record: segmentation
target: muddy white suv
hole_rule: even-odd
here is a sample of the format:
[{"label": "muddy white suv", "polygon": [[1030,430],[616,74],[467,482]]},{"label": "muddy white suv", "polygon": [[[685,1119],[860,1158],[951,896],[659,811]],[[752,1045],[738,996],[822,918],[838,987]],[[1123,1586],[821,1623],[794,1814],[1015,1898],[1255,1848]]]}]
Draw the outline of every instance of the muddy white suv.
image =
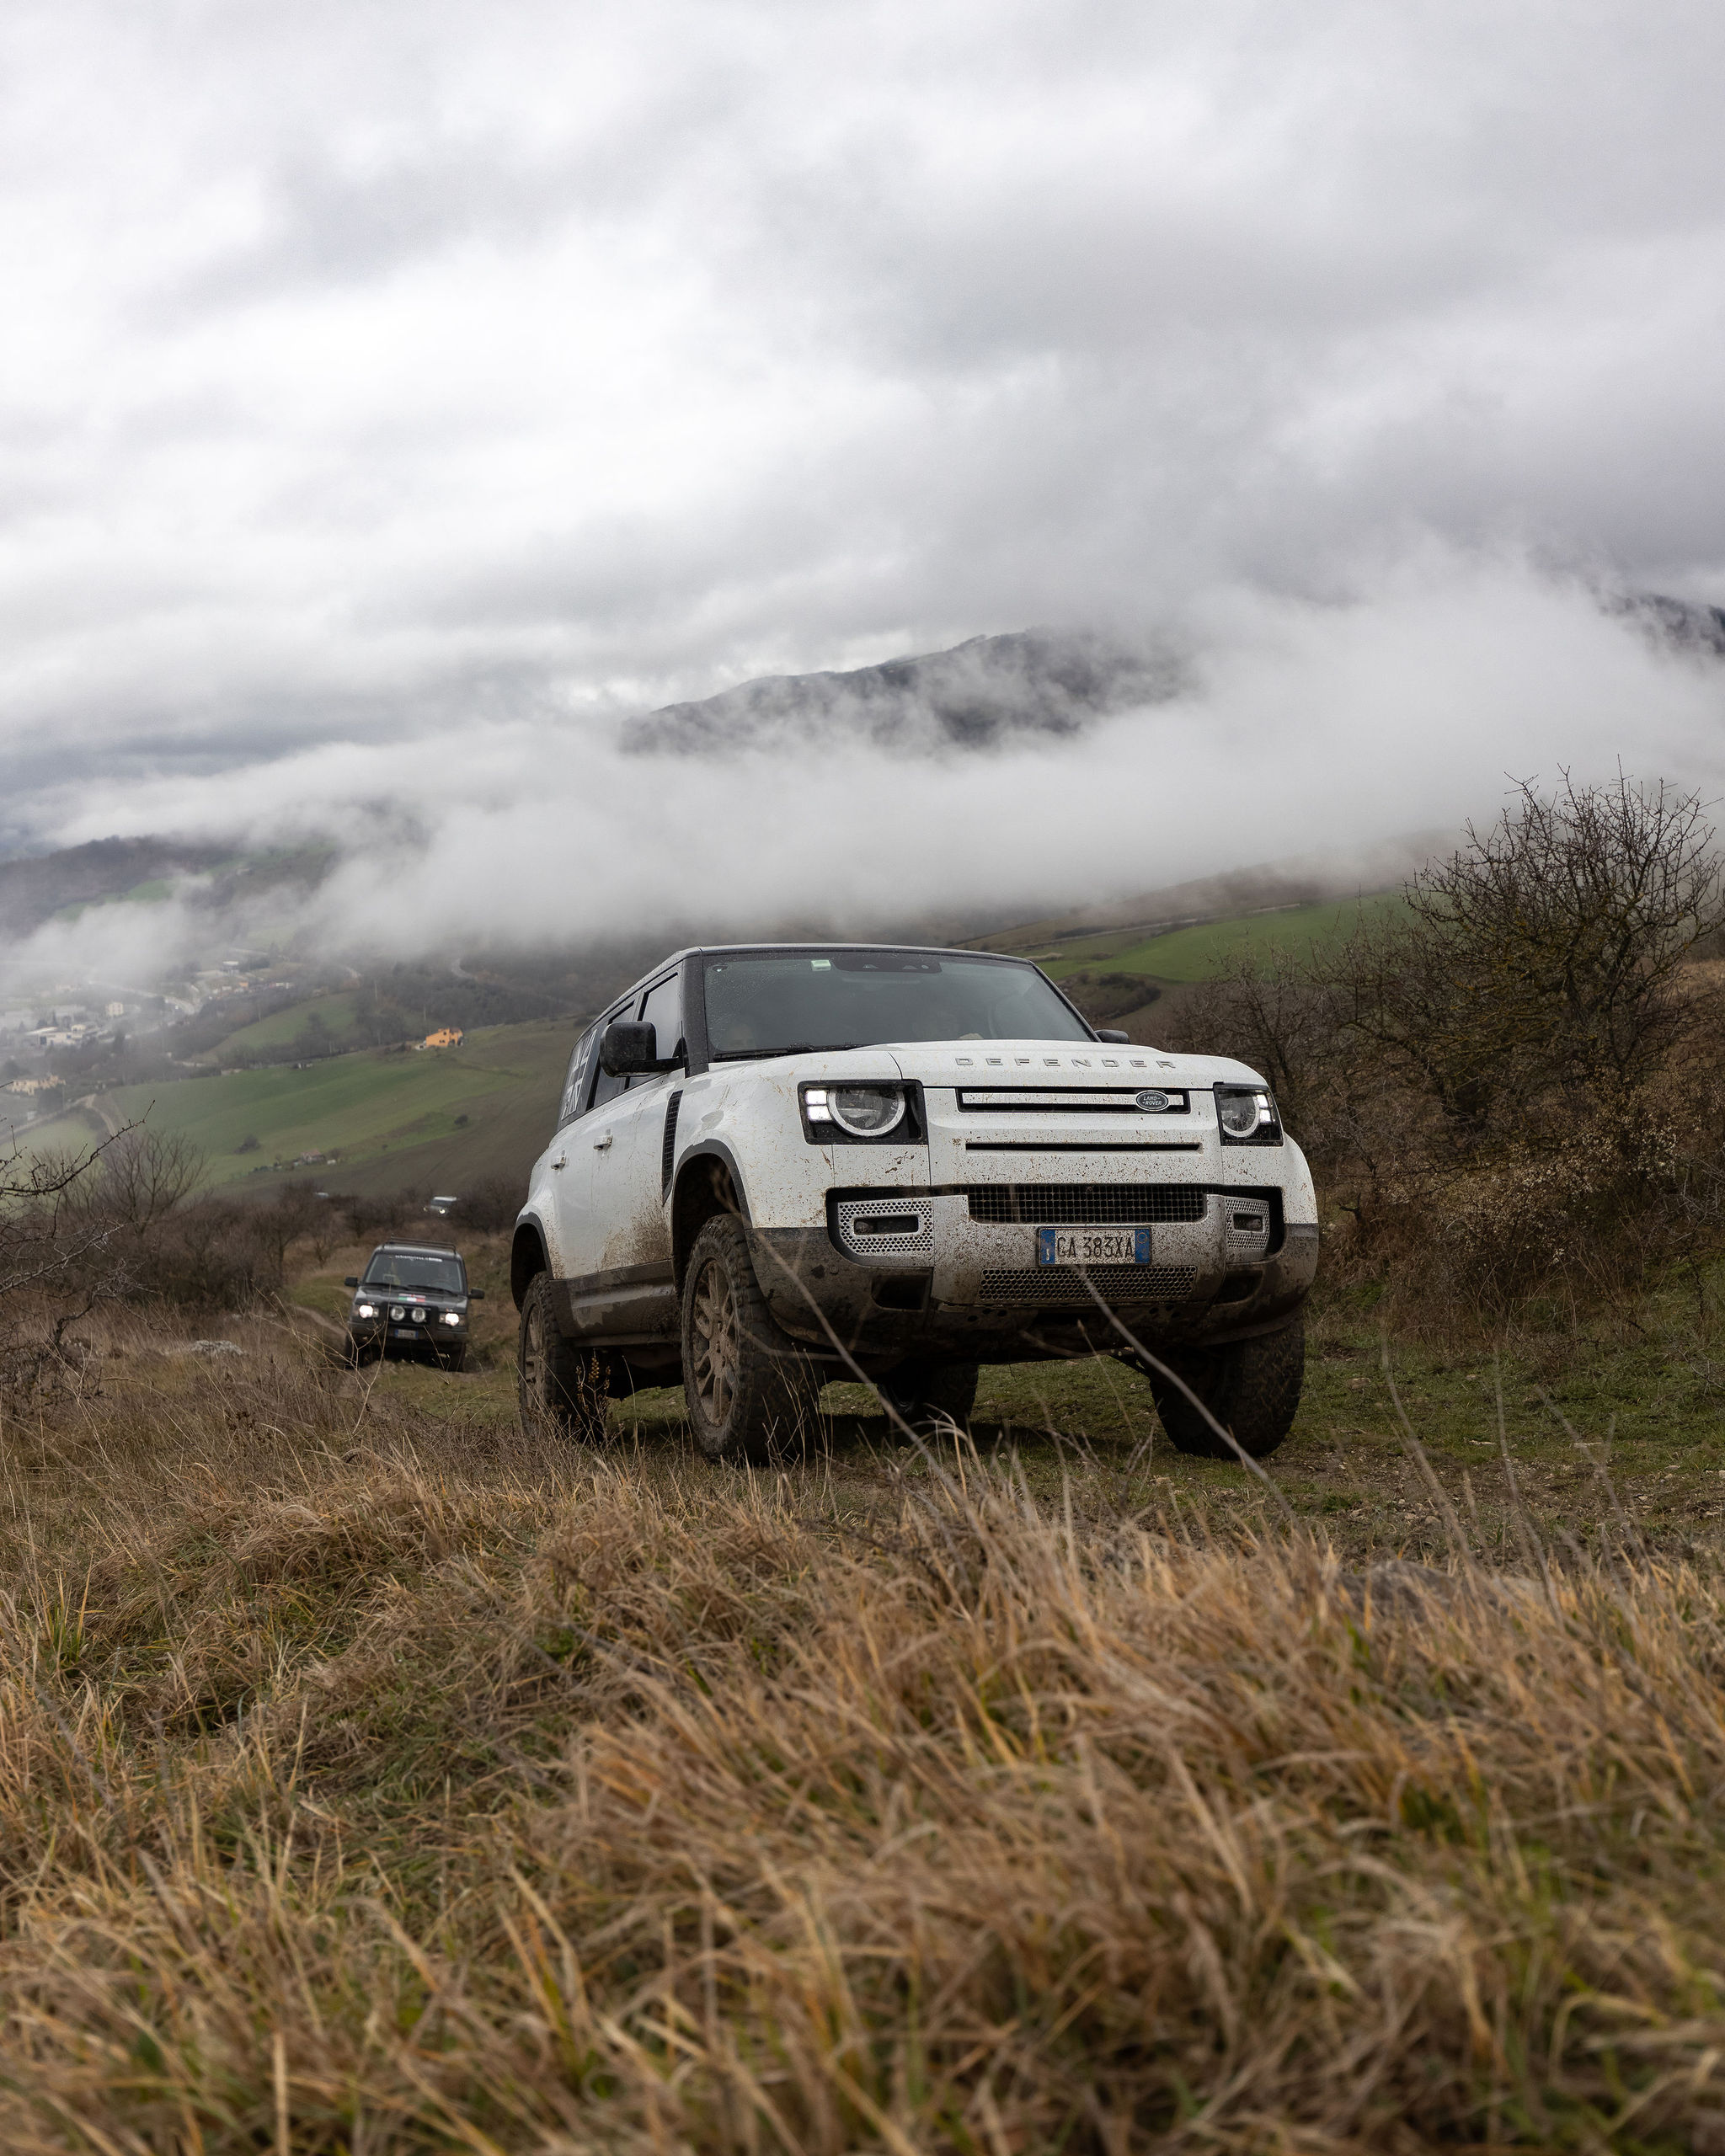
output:
[{"label": "muddy white suv", "polygon": [[862,1373],[904,1417],[966,1417],[980,1365],[1110,1353],[1144,1369],[1170,1438],[1182,1451],[1232,1456],[1211,1417],[1255,1456],[1282,1441],[1299,1401],[1305,1353],[1300,1311],[1316,1270],[1318,1231],[1311,1177],[1260,1076],[1228,1059],[1167,1055],[1092,1028],[1032,963],[974,952],[831,945],[702,947],[670,957],[580,1035],[571,1061],[553,1139],[536,1164],[512,1244],[512,1290],[521,1314],[519,1376],[523,1417],[596,1430],[607,1397],[682,1380],[696,1439],[710,1458],[764,1457],[811,1434],[820,1385]]}]

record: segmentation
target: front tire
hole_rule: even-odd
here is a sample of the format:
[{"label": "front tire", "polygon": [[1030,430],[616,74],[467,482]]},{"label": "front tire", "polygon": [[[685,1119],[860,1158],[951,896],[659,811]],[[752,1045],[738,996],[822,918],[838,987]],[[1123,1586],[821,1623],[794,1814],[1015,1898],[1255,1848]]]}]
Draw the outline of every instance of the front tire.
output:
[{"label": "front tire", "polygon": [[682,1356],[688,1416],[696,1443],[708,1460],[745,1460],[761,1463],[804,1448],[815,1433],[818,1381],[808,1357],[777,1325],[766,1304],[750,1260],[745,1229],[735,1214],[722,1214],[708,1220],[697,1235],[689,1257],[681,1298]]},{"label": "front tire", "polygon": [[542,1271],[531,1279],[522,1301],[518,1339],[518,1412],[524,1429],[552,1428],[573,1438],[595,1439],[602,1435],[608,1392],[604,1358],[565,1339],[556,1325],[551,1274]]},{"label": "front tire", "polygon": [[966,1428],[973,1410],[980,1372],[976,1363],[937,1364],[913,1358],[873,1383],[883,1404],[918,1434],[932,1434],[944,1422]]},{"label": "front tire", "polygon": [[[1254,1460],[1266,1458],[1284,1441],[1292,1424],[1301,1396],[1305,1355],[1304,1323],[1298,1321],[1281,1331],[1216,1348],[1172,1351],[1160,1358],[1181,1376],[1219,1423],[1231,1430],[1240,1449]],[[1146,1369],[1163,1429],[1177,1450],[1191,1456],[1228,1460],[1237,1456],[1184,1394],[1159,1370]]]}]

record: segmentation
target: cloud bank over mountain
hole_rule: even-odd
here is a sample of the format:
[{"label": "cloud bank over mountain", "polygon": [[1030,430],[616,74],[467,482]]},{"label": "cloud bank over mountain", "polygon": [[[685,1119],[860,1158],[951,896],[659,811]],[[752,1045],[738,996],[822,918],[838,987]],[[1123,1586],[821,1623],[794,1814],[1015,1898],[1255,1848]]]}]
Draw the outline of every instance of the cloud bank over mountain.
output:
[{"label": "cloud bank over mountain", "polygon": [[[259,906],[274,934],[297,929],[325,952],[425,953],[687,929],[765,931],[785,921],[844,928],[1021,901],[1032,915],[1297,853],[1360,857],[1387,834],[1445,828],[1494,812],[1513,776],[1609,776],[1621,757],[1633,772],[1717,776],[1725,670],[1713,654],[1672,639],[1639,614],[1606,611],[1588,589],[1493,563],[1454,563],[1445,575],[1433,563],[1352,605],[1326,607],[1240,592],[1215,601],[1204,654],[1175,694],[1103,715],[1062,736],[1006,733],[991,748],[890,750],[854,731],[791,739],[774,729],[723,755],[632,752],[626,729],[584,720],[478,722],[395,741],[312,746],[259,770],[240,765],[199,787],[190,837],[264,844],[287,834],[330,836],[340,852],[326,878],[301,897],[272,890]],[[127,963],[210,937],[208,910],[172,905],[99,910],[42,931],[30,947],[37,964],[63,973],[93,965],[116,931],[129,937]],[[124,805],[140,829],[162,829],[189,801],[178,780],[134,785]]]},{"label": "cloud bank over mountain", "polygon": [[[1112,0],[1074,5],[653,0],[624,11],[502,0],[135,10],[111,0],[19,0],[0,23],[0,218],[10,322],[0,377],[0,846],[35,848],[118,832],[335,835],[348,857],[311,903],[335,937],[387,910],[427,938],[697,916],[715,891],[764,917],[818,889],[836,915],[889,878],[911,897],[1104,893],[1322,841],[1342,846],[1493,806],[1503,773],[1632,766],[1715,783],[1722,714],[1712,664],[1600,609],[1602,593],[1725,600],[1725,135],[1716,118],[1725,18],[1707,6],[1412,4],[1178,10]],[[1034,627],[1171,656],[1140,699],[1092,701],[1072,727],[1009,728],[963,768],[900,737],[810,744],[772,712],[722,759],[625,755],[628,722],[774,675],[851,671]]]}]

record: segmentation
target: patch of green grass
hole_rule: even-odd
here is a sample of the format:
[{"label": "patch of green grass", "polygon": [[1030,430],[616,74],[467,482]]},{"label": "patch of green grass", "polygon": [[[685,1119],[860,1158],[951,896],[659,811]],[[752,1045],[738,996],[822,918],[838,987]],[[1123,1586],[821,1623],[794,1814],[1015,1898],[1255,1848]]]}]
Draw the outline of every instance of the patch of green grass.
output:
[{"label": "patch of green grass", "polygon": [[116,894],[91,900],[77,902],[59,909],[52,918],[72,922],[92,908],[130,904],[156,904],[164,902],[171,897],[174,885],[168,878],[152,878],[141,883],[120,894]]},{"label": "patch of green grass", "polygon": [[[152,1086],[126,1086],[104,1097],[104,1107],[119,1121],[144,1120],[153,1129],[188,1138],[207,1155],[210,1187],[242,1180],[260,1166],[312,1150],[338,1155],[342,1166],[456,1135],[458,1114],[481,1126],[488,1113],[518,1107],[524,1094],[542,1102],[548,1119],[569,1056],[571,1033],[565,1022],[485,1028],[469,1035],[462,1049],[438,1051],[365,1050],[330,1057],[301,1069],[280,1065]],[[84,1140],[83,1130],[67,1117],[32,1132],[32,1143],[44,1149]],[[241,1154],[238,1147],[250,1135],[259,1140],[257,1150]]]},{"label": "patch of green grass", "polygon": [[315,995],[295,1003],[238,1030],[225,1038],[211,1054],[214,1059],[225,1063],[233,1056],[289,1045],[299,1038],[314,1016],[320,1021],[332,1043],[344,1043],[355,1035],[357,1022],[356,997],[353,993]]},{"label": "patch of green grass", "polygon": [[1264,952],[1274,947],[1298,951],[1343,941],[1362,922],[1390,918],[1404,910],[1405,900],[1398,893],[1378,894],[1359,900],[1288,908],[1180,928],[1147,938],[1126,931],[1076,940],[1059,946],[1059,954],[1039,960],[1044,971],[1057,980],[1083,969],[1105,966],[1108,971],[1140,974],[1164,981],[1185,984],[1215,978],[1248,951]]}]

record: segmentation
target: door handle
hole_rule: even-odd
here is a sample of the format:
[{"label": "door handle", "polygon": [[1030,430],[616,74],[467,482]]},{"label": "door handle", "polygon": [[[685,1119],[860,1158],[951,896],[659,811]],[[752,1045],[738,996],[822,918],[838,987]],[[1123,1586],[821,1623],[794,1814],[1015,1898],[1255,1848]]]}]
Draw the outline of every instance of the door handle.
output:
[{"label": "door handle", "polygon": [[560,1154],[558,1158],[550,1164],[553,1171],[561,1171],[567,1164],[567,1154]]},{"label": "door handle", "polygon": [[601,1139],[593,1141],[594,1150],[608,1150],[612,1145],[612,1134],[607,1132]]}]

